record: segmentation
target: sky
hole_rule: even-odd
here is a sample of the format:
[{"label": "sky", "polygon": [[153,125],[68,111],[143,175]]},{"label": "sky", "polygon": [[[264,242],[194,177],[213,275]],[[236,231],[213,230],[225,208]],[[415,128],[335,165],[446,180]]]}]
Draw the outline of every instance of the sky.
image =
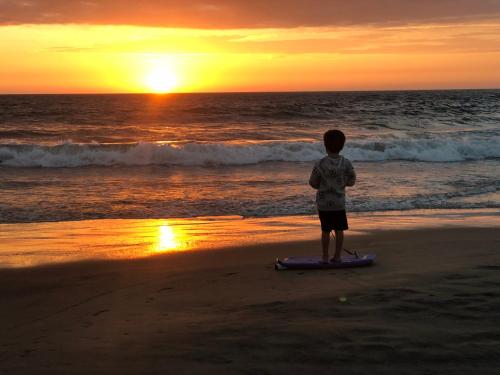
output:
[{"label": "sky", "polygon": [[0,93],[63,93],[272,91],[361,90],[482,88],[500,88],[500,0],[266,0],[230,0],[209,1],[193,0],[90,1],[44,0],[22,1],[0,0]]}]

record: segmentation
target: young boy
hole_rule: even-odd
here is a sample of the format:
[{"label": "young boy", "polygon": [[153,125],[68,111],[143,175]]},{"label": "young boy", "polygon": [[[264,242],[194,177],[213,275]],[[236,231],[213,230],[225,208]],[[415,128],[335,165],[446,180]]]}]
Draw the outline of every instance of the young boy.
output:
[{"label": "young boy", "polygon": [[345,141],[345,135],[339,130],[329,130],[324,135],[324,144],[327,155],[315,164],[311,174],[309,182],[310,186],[317,190],[316,197],[316,201],[321,225],[322,235],[321,239],[323,255],[323,262],[329,262],[329,254],[330,232],[334,229],[336,238],[335,253],[331,262],[340,262],[343,245],[344,236],[343,231],[348,229],[348,225],[345,208],[345,186],[354,186],[356,178],[356,174],[350,161],[338,153],[343,149]]}]

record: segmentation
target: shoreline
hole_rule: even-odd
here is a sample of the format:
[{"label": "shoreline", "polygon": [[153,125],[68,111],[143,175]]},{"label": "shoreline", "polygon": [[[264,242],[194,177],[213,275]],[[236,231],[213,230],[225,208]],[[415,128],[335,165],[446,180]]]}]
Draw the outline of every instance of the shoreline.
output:
[{"label": "shoreline", "polygon": [[[91,260],[133,259],[170,253],[181,253],[195,251],[208,251],[239,247],[250,247],[255,245],[270,246],[277,243],[318,240],[319,236],[319,221],[315,215],[302,215],[298,216],[276,216],[261,218],[245,218],[237,216],[213,217],[203,217],[184,219],[106,219],[54,222],[18,223],[0,224],[0,268],[29,267],[49,264]],[[350,228],[346,233],[346,247],[349,247],[349,238],[381,231],[417,230],[424,228],[489,227],[500,227],[500,211],[496,209],[384,211],[363,213],[349,213],[349,222]]]},{"label": "shoreline", "polygon": [[82,373],[170,373],[191,374],[278,373],[297,374],[305,372],[351,374],[379,373],[402,374],[420,374],[424,372],[494,374],[500,364],[497,350],[500,340],[495,323],[500,317],[498,227],[449,227],[372,231],[349,237],[349,245],[378,255],[376,263],[370,267],[345,270],[301,271],[273,271],[274,256],[315,253],[320,248],[317,240],[257,244],[207,251],[172,252],[144,258],[85,261],[0,270],[0,287],[2,334],[0,341],[0,373]]}]

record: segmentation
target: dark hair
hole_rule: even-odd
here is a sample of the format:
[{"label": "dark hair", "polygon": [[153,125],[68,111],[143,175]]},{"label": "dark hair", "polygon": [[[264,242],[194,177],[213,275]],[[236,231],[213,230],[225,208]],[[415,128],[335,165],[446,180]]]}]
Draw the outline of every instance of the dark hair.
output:
[{"label": "dark hair", "polygon": [[345,136],[343,132],[339,130],[327,130],[329,131],[325,132],[323,137],[324,143],[326,150],[333,153],[337,153],[341,151],[343,149],[345,142]]}]

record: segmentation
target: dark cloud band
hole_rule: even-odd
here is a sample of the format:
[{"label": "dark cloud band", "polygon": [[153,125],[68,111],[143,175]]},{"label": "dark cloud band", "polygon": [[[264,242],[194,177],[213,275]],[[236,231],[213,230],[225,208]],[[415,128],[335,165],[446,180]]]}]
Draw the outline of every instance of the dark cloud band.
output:
[{"label": "dark cloud band", "polygon": [[168,27],[203,28],[254,28],[277,27],[318,26],[334,26],[380,24],[434,23],[464,21],[464,20],[500,17],[500,0],[326,0],[204,0],[152,0],[130,1],[95,0],[82,1],[54,0],[0,0],[0,24],[54,24],[63,23],[98,24],[119,24]]}]

